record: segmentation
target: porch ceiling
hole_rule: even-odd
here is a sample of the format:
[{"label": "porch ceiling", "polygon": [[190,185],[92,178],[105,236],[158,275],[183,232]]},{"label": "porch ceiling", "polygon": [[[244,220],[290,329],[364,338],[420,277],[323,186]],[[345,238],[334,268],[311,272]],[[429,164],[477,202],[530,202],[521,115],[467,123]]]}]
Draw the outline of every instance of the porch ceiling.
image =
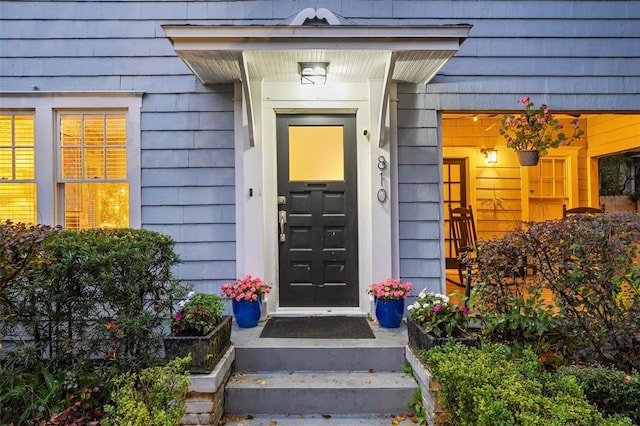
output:
[{"label": "porch ceiling", "polygon": [[330,63],[327,83],[350,82],[386,78],[385,71],[390,65],[392,80],[420,83],[427,83],[457,50],[469,33],[471,26],[463,24],[442,26],[376,26],[372,27],[348,26],[162,26],[173,45],[176,52],[204,84],[226,83],[244,80],[243,75],[250,80],[260,80],[278,82],[299,82],[297,63],[320,61]]}]

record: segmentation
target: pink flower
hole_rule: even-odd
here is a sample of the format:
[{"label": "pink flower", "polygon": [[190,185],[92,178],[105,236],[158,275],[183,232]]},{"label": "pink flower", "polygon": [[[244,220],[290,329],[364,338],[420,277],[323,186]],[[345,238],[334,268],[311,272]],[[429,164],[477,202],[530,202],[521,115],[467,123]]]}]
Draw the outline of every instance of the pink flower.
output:
[{"label": "pink flower", "polygon": [[441,311],[441,306],[437,305],[436,304],[433,308],[434,313],[435,312],[437,312]]},{"label": "pink flower", "polygon": [[531,97],[527,96],[518,101],[520,103],[524,105],[526,105],[530,102],[530,98]]},{"label": "pink flower", "polygon": [[177,321],[180,321],[183,317],[183,316],[181,312],[178,312],[175,317],[176,322]]},{"label": "pink flower", "polygon": [[469,310],[468,310],[467,306],[463,305],[461,309],[462,311],[465,315],[468,314]]}]

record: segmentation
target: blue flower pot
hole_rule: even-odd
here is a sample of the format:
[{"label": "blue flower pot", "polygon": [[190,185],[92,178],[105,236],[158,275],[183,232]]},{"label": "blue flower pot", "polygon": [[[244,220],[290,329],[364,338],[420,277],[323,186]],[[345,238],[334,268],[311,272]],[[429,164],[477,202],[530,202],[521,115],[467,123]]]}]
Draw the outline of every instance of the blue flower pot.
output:
[{"label": "blue flower pot", "polygon": [[233,300],[232,303],[233,313],[238,326],[242,328],[249,328],[257,326],[261,312],[261,297],[256,301],[244,301],[246,300],[239,301]]},{"label": "blue flower pot", "polygon": [[376,316],[380,326],[386,328],[398,328],[400,325],[402,320],[404,309],[404,299],[400,298],[401,299],[376,299],[375,303],[376,307]]}]

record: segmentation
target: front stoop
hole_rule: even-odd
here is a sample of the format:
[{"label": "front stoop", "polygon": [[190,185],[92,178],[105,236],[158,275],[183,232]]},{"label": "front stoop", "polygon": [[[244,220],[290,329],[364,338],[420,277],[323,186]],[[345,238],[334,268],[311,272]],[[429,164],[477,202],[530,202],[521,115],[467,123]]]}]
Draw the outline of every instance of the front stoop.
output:
[{"label": "front stoop", "polygon": [[259,339],[260,328],[246,330],[234,329],[231,337],[235,341],[236,356],[234,371],[227,384],[225,394],[225,411],[230,417],[245,418],[250,415],[256,418],[239,424],[261,424],[259,418],[297,419],[297,423],[325,422],[328,417],[337,422],[340,418],[351,424],[376,424],[371,419],[378,419],[385,424],[390,424],[388,419],[408,411],[407,403],[411,400],[418,386],[415,380],[403,372],[406,363],[405,352],[407,341],[405,325],[398,329],[388,330],[372,325],[376,339]]}]

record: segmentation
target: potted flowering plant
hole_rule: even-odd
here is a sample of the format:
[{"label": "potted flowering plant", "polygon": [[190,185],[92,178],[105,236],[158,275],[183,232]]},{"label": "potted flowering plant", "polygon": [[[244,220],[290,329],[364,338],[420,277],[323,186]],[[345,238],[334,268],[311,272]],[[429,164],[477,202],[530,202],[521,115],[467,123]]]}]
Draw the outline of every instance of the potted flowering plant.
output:
[{"label": "potted flowering plant", "polygon": [[220,297],[214,294],[209,294],[189,292],[185,300],[179,302],[180,309],[171,320],[171,329],[174,334],[179,335],[206,335],[216,327],[223,319],[224,302]]},{"label": "potted flowering plant", "polygon": [[233,311],[237,324],[241,327],[246,328],[256,326],[260,317],[262,297],[270,292],[271,286],[260,279],[247,275],[243,280],[239,279],[232,283],[226,283],[222,285],[222,296],[231,299]]},{"label": "potted flowering plant", "polygon": [[395,328],[399,327],[403,316],[405,299],[411,295],[411,290],[412,284],[409,282],[403,282],[393,278],[389,278],[381,282],[371,284],[366,291],[375,299],[375,305],[376,317],[380,326],[387,328]]},{"label": "potted flowering plant", "polygon": [[231,316],[223,316],[224,303],[221,297],[211,294],[189,292],[186,298],[179,303],[179,310],[170,320],[171,335],[164,337],[165,353],[166,357],[172,359],[185,357],[191,353],[191,362],[185,367],[192,373],[210,373],[230,346],[231,324]]},{"label": "potted flowering plant", "polygon": [[536,109],[529,96],[516,101],[524,106],[525,110],[516,117],[512,114],[505,114],[501,122],[500,134],[504,137],[508,147],[517,151],[522,165],[536,165],[540,155],[547,155],[549,148],[556,148],[561,145],[567,145],[573,141],[579,139],[585,132],[579,128],[579,122],[577,118],[570,122],[574,132],[569,136],[561,131],[564,126],[549,110],[545,104]]},{"label": "potted flowering plant", "polygon": [[[409,346],[418,351],[445,344],[449,339],[454,339],[468,345],[477,345],[477,340],[470,328],[471,320],[467,306],[451,302],[449,296],[432,292],[427,292],[423,289],[412,304],[408,306],[408,328]],[[460,298],[463,303],[465,298]],[[455,292],[449,295],[454,296]]]}]

